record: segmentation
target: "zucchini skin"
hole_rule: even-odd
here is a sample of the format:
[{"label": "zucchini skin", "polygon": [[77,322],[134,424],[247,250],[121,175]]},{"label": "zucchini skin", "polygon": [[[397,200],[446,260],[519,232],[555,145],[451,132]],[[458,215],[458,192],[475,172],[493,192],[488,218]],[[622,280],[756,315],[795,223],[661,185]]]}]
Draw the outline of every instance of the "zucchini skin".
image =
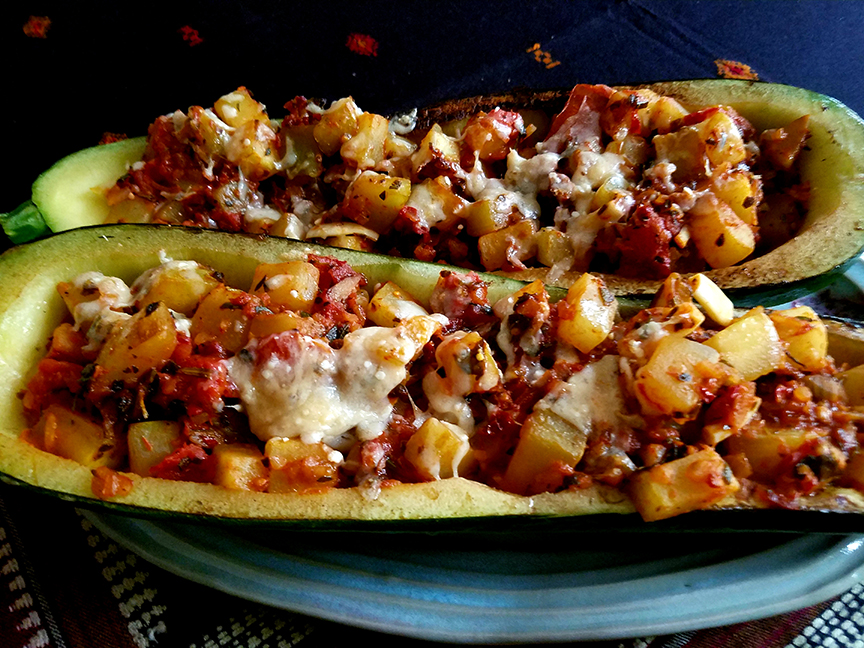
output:
[{"label": "zucchini skin", "polygon": [[[775,305],[824,288],[864,251],[864,121],[846,106],[830,97],[791,86],[748,81],[715,79],[667,82],[640,86],[675,98],[686,106],[726,104],[734,108],[761,130],[782,124],[805,113],[811,115],[811,136],[805,156],[804,176],[813,189],[811,210],[803,230],[794,238],[773,251],[731,267],[705,272],[740,305]],[[95,195],[76,184],[67,195],[62,184],[64,170],[76,164],[90,164],[100,156],[121,155],[117,144],[85,150],[66,158],[44,174],[34,186],[34,199],[49,226],[54,232],[94,223],[93,215],[103,208],[69,210],[61,207],[56,197],[93,200]],[[539,109],[557,112],[563,105],[570,90],[553,90],[545,92],[494,95],[449,101],[420,111],[417,123],[422,127],[436,121],[458,118],[477,110],[488,110],[496,106],[514,109]],[[650,295],[662,282],[603,275],[607,285],[615,295]],[[548,270],[541,268],[533,268],[506,275],[525,281],[540,279],[549,284]],[[110,184],[123,174],[113,162],[113,173],[87,186]],[[555,280],[554,285],[567,288],[579,274],[570,272]]]},{"label": "zucchini skin", "polygon": [[[379,498],[371,502],[355,489],[337,489],[321,494],[278,494],[231,491],[210,485],[133,476],[133,492],[109,502],[95,499],[91,490],[91,470],[81,465],[37,449],[18,438],[25,424],[17,397],[43,353],[44,345],[66,308],[56,291],[57,282],[93,269],[128,280],[159,262],[160,252],[174,258],[191,258],[224,271],[226,283],[248,283],[256,264],[302,258],[309,252],[328,254],[349,262],[373,283],[390,278],[424,301],[444,267],[274,238],[239,235],[200,229],[142,225],[121,225],[82,228],[9,250],[0,259],[0,475],[5,481],[48,492],[84,505],[139,515],[176,515],[182,519],[273,522],[326,529],[333,522],[374,526],[382,521],[419,521],[447,526],[474,520],[490,521],[559,518],[575,519],[589,514],[600,520],[631,514],[638,519],[629,500],[617,490],[602,488],[525,497],[502,492],[469,480],[453,479],[384,488]],[[809,509],[838,512],[864,512],[864,498],[854,490],[832,490],[808,503]],[[832,345],[840,359],[864,357],[864,333],[852,324],[832,324]],[[523,284],[511,280],[488,275],[490,301],[510,293]],[[751,507],[736,501],[723,501],[718,507],[736,510]]]}]

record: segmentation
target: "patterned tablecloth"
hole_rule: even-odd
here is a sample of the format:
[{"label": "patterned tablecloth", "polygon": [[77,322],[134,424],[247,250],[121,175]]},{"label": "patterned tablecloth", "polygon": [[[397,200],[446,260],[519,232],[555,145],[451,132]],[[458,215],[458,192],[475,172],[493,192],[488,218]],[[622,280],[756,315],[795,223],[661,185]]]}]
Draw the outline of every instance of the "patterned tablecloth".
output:
[{"label": "patterned tablecloth", "polygon": [[[617,84],[700,77],[748,78],[798,85],[833,96],[864,113],[864,6],[859,2],[630,1],[604,2],[518,2],[354,3],[176,2],[166,6],[146,3],[56,3],[25,0],[2,16],[6,96],[0,107],[7,151],[3,211],[29,198],[29,185],[39,172],[64,155],[111,137],[142,134],[154,116],[196,103],[206,103],[243,84],[263,102],[279,105],[297,94],[331,99],[351,94],[363,109],[385,113],[447,98],[509,89],[566,87],[582,81]],[[310,648],[366,641],[381,646],[420,646],[433,644],[344,626],[242,600],[192,583],[154,566],[106,537],[70,504],[0,485],[0,646],[12,648],[75,648],[183,646],[188,648],[301,646]],[[859,584],[837,597],[805,609],[757,621],[666,636],[566,644],[572,646],[647,648],[864,646],[864,588]],[[839,294],[823,293],[819,306],[864,319],[864,307],[853,289]]]}]

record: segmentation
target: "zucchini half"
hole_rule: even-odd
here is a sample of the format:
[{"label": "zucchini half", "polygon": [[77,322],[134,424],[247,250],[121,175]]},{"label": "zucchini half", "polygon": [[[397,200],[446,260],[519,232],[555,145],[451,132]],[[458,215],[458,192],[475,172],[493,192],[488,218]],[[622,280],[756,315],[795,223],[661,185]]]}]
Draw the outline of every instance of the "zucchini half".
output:
[{"label": "zucchini half", "polygon": [[[711,105],[729,105],[750,121],[758,131],[781,126],[802,115],[810,114],[810,137],[802,154],[801,167],[802,180],[811,186],[809,211],[799,233],[792,239],[768,253],[733,266],[704,272],[740,306],[774,305],[814,292],[830,284],[838,274],[843,272],[864,252],[864,120],[841,102],[819,93],[787,85],[749,81],[716,79],[712,80],[673,81],[639,86],[676,99],[688,108]],[[462,117],[476,110],[488,110],[497,105],[515,109],[526,107],[548,111],[560,109],[570,91],[552,91],[533,95],[503,95],[479,97],[444,103],[428,109],[421,115],[421,123]],[[602,275],[610,290],[619,295],[653,294],[663,281]],[[546,269],[531,268],[506,275],[523,280],[543,279],[549,285]],[[569,272],[550,283],[568,287],[581,273]]]},{"label": "zucchini half", "polygon": [[[837,100],[814,92],[785,85],[735,80],[690,80],[640,86],[675,98],[689,108],[722,104],[733,106],[759,130],[781,126],[804,114],[809,114],[811,135],[802,159],[802,177],[811,187],[810,211],[799,234],[771,252],[729,267],[705,273],[739,305],[775,305],[821,289],[847,268],[864,250],[864,120]],[[23,242],[44,234],[103,222],[108,207],[95,189],[110,186],[143,154],[145,138],[135,139],[92,148],[68,156],[43,173],[33,186],[32,200],[0,219],[14,243]],[[539,110],[554,114],[562,108],[570,90],[531,93],[492,95],[446,102],[420,111],[417,125],[428,127],[431,123],[460,118],[475,111],[501,106],[510,109]],[[605,275],[606,284],[616,295],[647,295],[655,292],[661,281]],[[549,285],[548,269],[532,268],[508,275],[521,280],[543,279]],[[566,287],[579,275],[571,272],[553,280],[555,285]]]},{"label": "zucchini half", "polygon": [[[129,475],[135,484],[130,494],[107,501],[96,499],[91,490],[91,470],[80,464],[39,450],[18,437],[25,424],[18,396],[44,352],[45,342],[63,316],[65,307],[57,292],[56,283],[93,269],[128,281],[160,262],[160,253],[176,259],[191,258],[224,271],[226,283],[248,284],[257,263],[302,259],[311,251],[338,257],[366,275],[371,284],[391,279],[425,302],[444,266],[305,244],[294,241],[184,228],[121,225],[83,228],[8,250],[0,259],[0,478],[87,505],[141,515],[190,516],[196,520],[267,521],[313,527],[344,528],[345,524],[371,524],[386,520],[453,523],[482,520],[487,529],[503,524],[569,519],[571,523],[590,513],[587,526],[599,518],[632,519],[642,528],[641,519],[634,512],[631,502],[617,490],[604,487],[527,497],[506,493],[472,481],[458,478],[420,484],[401,484],[384,488],[376,500],[367,499],[356,489],[337,489],[315,494],[278,494],[228,490],[217,486]],[[831,325],[830,351],[841,359],[864,361],[864,332],[846,324]],[[864,495],[850,489],[834,490],[807,501],[807,508],[816,511],[864,512]],[[490,301],[504,297],[525,284],[510,279],[487,275]],[[716,508],[737,509],[758,507],[725,500]],[[564,291],[552,291],[553,299]]]}]

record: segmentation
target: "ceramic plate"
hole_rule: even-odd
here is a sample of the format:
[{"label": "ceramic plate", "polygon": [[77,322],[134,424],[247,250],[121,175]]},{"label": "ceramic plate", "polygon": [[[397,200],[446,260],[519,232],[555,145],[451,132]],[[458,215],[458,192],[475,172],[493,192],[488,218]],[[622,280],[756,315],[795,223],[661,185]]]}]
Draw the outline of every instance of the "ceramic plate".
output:
[{"label": "ceramic plate", "polygon": [[302,533],[149,521],[88,511],[86,515],[107,535],[165,570],[228,593],[280,608],[377,631],[430,640],[467,643],[539,642],[615,638],[670,633],[751,620],[806,607],[844,592],[861,579],[864,562],[864,536],[761,534],[553,534],[496,547],[495,536]]},{"label": "ceramic plate", "polygon": [[[194,523],[150,521],[106,513],[85,513],[105,534],[162,568],[194,581],[249,600],[363,628],[422,639],[463,643],[503,643],[590,640],[665,634],[747,621],[799,609],[843,593],[864,577],[864,535],[800,535],[761,533],[542,533],[527,537],[516,534],[402,534],[299,532],[260,527],[198,525]],[[796,303],[810,303],[819,311],[860,318],[861,295],[864,290],[864,263],[859,262],[829,289]]]}]

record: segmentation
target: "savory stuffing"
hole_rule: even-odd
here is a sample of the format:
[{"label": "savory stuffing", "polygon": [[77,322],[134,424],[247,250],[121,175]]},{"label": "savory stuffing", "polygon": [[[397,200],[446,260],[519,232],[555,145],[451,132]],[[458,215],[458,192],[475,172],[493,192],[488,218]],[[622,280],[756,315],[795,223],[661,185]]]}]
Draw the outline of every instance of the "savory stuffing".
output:
[{"label": "savory stuffing", "polygon": [[363,112],[350,96],[323,107],[299,97],[286,104],[284,117],[274,120],[243,86],[219,99],[211,108],[197,106],[160,117],[150,126],[146,154],[107,193],[111,222],[149,222],[190,225],[279,236],[430,261],[444,261],[469,269],[514,271],[530,267],[548,267],[551,280],[569,270],[608,273],[648,279],[730,266],[774,248],[797,233],[807,207],[808,185],[799,178],[797,162],[809,136],[807,114],[782,127],[759,132],[731,106],[685,107],[675,99],[646,89],[615,89],[602,85],[577,85],[559,114],[547,115],[537,110],[479,110],[466,118],[414,128],[411,120]]},{"label": "savory stuffing", "polygon": [[22,435],[29,444],[93,468],[93,489],[99,497],[116,497],[134,488],[134,475],[214,484],[223,488],[275,493],[309,493],[356,486],[371,498],[389,485],[465,477],[508,492],[529,495],[602,485],[626,492],[646,520],[662,519],[736,497],[754,498],[768,505],[792,508],[828,486],[844,485],[864,490],[864,452],[858,446],[864,427],[864,367],[839,366],[827,353],[827,327],[809,307],[736,313],[724,293],[702,275],[689,279],[671,273],[649,308],[625,317],[599,277],[586,273],[555,303],[539,281],[491,304],[478,274],[442,271],[428,303],[420,303],[392,281],[374,286],[346,263],[326,256],[259,265],[248,286],[228,286],[219,271],[190,260],[163,259],[162,263],[130,283],[92,271],[58,284],[69,315],[58,327],[20,399],[29,425]]}]

